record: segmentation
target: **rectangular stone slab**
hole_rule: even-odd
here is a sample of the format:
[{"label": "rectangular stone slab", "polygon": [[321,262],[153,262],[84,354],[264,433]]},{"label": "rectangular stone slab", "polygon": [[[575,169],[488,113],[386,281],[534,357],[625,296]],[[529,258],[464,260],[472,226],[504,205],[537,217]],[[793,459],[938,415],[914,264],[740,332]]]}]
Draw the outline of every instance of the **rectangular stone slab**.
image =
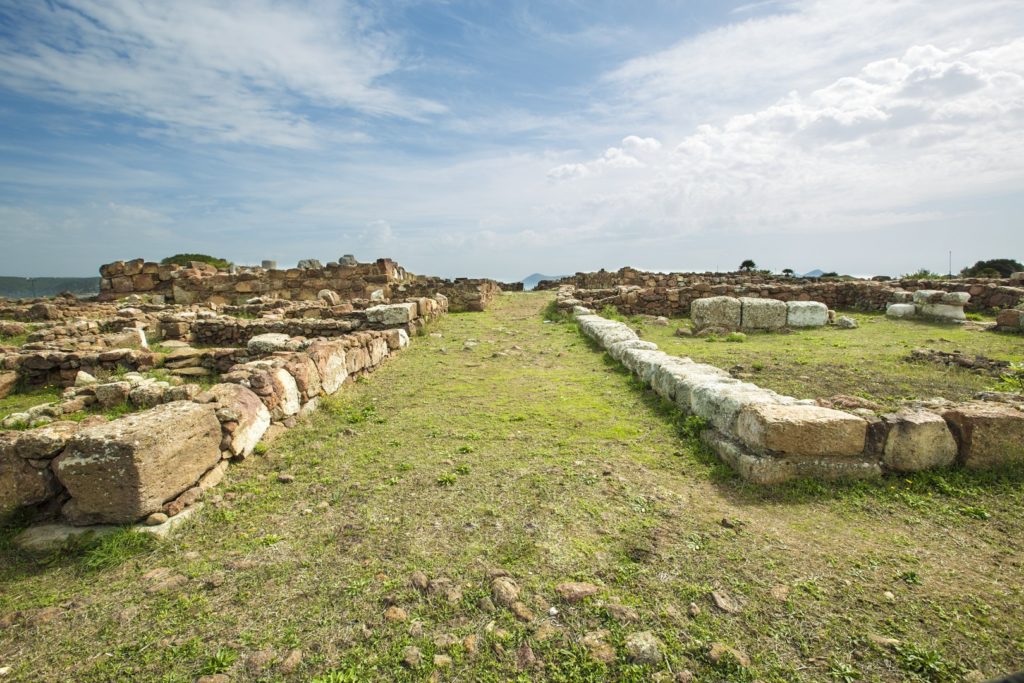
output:
[{"label": "rectangular stone slab", "polygon": [[117,524],[131,523],[161,509],[162,505],[196,484],[202,475],[220,460],[221,427],[212,405],[178,401],[81,430],[70,439],[63,453],[54,460],[53,469],[72,497],[65,507],[65,515],[74,524],[112,523]]},{"label": "rectangular stone slab", "polygon": [[801,457],[840,457],[859,455],[864,449],[868,423],[862,418],[840,411],[816,406],[794,405],[755,404],[742,409],[737,419],[737,434],[744,443],[755,450],[770,451]]},{"label": "rectangular stone slab", "polygon": [[960,405],[941,414],[955,435],[959,445],[959,459],[966,467],[979,469],[1024,461],[1024,413],[1008,405],[988,402]]}]

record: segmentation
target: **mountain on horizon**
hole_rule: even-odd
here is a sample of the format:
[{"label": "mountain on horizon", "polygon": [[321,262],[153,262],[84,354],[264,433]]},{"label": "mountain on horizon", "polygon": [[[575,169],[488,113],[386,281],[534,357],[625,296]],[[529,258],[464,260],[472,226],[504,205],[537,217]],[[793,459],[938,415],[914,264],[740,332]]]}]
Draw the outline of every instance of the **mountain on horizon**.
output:
[{"label": "mountain on horizon", "polygon": [[803,274],[799,277],[812,278],[820,278],[825,272],[819,269],[816,269]]},{"label": "mountain on horizon", "polygon": [[65,291],[78,295],[91,296],[99,293],[100,277],[36,277],[32,278],[0,276],[0,297],[13,298],[29,298],[55,296]]},{"label": "mountain on horizon", "polygon": [[521,280],[524,286],[524,290],[533,290],[539,282],[543,280],[556,280],[565,276],[559,275],[546,275],[538,273],[534,273]]}]

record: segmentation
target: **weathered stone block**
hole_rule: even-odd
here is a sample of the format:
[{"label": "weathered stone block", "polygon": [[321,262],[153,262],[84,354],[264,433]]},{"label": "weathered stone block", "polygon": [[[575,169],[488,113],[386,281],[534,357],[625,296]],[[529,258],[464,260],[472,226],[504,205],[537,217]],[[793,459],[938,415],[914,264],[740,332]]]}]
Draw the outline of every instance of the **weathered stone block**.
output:
[{"label": "weathered stone block", "polygon": [[17,386],[18,380],[17,372],[12,371],[10,372],[4,372],[0,373],[0,398],[5,398],[11,394]]},{"label": "weathered stone block", "polygon": [[59,488],[51,471],[45,468],[41,469],[36,468],[26,459],[19,456],[15,451],[14,443],[17,438],[17,433],[0,433],[0,515],[20,507],[42,503],[57,493]]},{"label": "weathered stone block", "polygon": [[911,303],[895,303],[887,306],[886,311],[886,317],[901,319],[904,318],[911,318],[915,316],[917,312],[917,307]]},{"label": "weathered stone block", "polygon": [[1004,309],[998,313],[996,320],[997,326],[1004,328],[1008,328],[1012,330],[1024,328],[1024,311],[1015,309]]},{"label": "weathered stone block", "polygon": [[277,351],[289,350],[291,347],[291,336],[281,333],[266,333],[252,337],[247,344],[247,349],[250,353],[263,355],[273,353]]},{"label": "weathered stone block", "polygon": [[307,353],[314,362],[320,375],[323,392],[329,395],[335,393],[340,389],[348,375],[346,364],[346,351],[343,343],[328,341],[316,341],[308,348]]},{"label": "weathered stone block", "polygon": [[738,299],[724,296],[715,296],[706,298],[696,299],[691,303],[690,315],[696,329],[701,329],[712,326],[733,329],[738,329],[741,323],[742,305]]},{"label": "weathered stone block", "polygon": [[229,410],[237,425],[230,435],[229,451],[236,456],[249,456],[271,424],[270,412],[256,394],[249,389],[239,384],[222,383],[212,386],[209,391],[218,407]]},{"label": "weathered stone block", "polygon": [[737,419],[743,409],[762,404],[777,404],[777,397],[774,393],[750,383],[739,382],[731,379],[717,378],[715,381],[707,381],[696,387],[690,393],[691,412],[707,420],[713,426],[726,433],[733,433]]},{"label": "weathered stone block", "polygon": [[828,308],[824,303],[813,301],[790,301],[786,303],[787,309],[787,326],[794,328],[824,327],[828,322]]},{"label": "weathered stone block", "polygon": [[882,458],[886,467],[900,472],[913,472],[931,468],[951,466],[956,460],[958,450],[957,444],[944,419],[938,414],[923,410],[904,409],[894,414],[888,414],[884,418],[889,427]]},{"label": "weathered stone block", "polygon": [[374,306],[365,310],[368,321],[376,324],[391,327],[402,325],[406,325],[417,317],[417,305],[414,303],[399,303]]},{"label": "weathered stone block", "polygon": [[1005,404],[984,402],[960,405],[942,414],[956,437],[959,447],[959,459],[967,468],[985,468],[1024,460],[1024,412]]},{"label": "weathered stone block", "polygon": [[882,476],[882,468],[877,460],[855,457],[785,457],[763,456],[749,452],[740,444],[712,429],[702,432],[701,439],[717,453],[722,460],[736,471],[743,479],[759,485],[772,485],[802,478],[826,480],[878,478]]},{"label": "weathered stone block", "polygon": [[777,330],[786,326],[788,309],[786,303],[778,300],[761,298],[741,297],[739,300],[741,304],[741,318],[740,325],[741,329],[754,330]]},{"label": "weathered stone block", "polygon": [[836,457],[858,455],[864,450],[867,428],[867,422],[861,418],[844,412],[816,406],[762,403],[748,406],[741,411],[737,419],[736,431],[741,440],[752,448],[782,453],[791,456],[813,457],[830,456]]},{"label": "weathered stone block", "polygon": [[53,470],[73,498],[65,507],[65,515],[74,524],[110,523],[121,524],[134,522],[161,508],[163,504],[196,484],[202,475],[220,460],[221,429],[212,406],[186,402],[175,402],[81,430],[70,439],[63,453],[54,460]]},{"label": "weathered stone block", "polygon": [[934,304],[922,304],[918,306],[918,313],[923,316],[937,319],[957,321],[958,320],[965,320],[966,318],[962,305],[954,305],[939,303]]},{"label": "weathered stone block", "polygon": [[304,403],[319,396],[322,388],[320,376],[314,361],[306,353],[295,353],[285,361],[285,368],[294,379],[300,395],[300,402]]},{"label": "weathered stone block", "polygon": [[14,444],[14,452],[20,457],[27,459],[41,460],[53,458],[65,448],[67,441],[81,428],[79,423],[67,421],[58,421],[42,427],[21,432]]}]

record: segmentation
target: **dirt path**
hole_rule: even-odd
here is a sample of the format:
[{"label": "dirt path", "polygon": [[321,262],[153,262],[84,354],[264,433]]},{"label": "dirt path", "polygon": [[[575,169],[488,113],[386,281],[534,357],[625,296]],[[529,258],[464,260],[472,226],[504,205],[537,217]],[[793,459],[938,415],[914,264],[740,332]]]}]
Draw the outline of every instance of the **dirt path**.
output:
[{"label": "dirt path", "polygon": [[[571,324],[544,324],[545,295],[502,296],[488,313],[450,315],[406,351],[271,446],[268,455],[236,466],[190,530],[155,548],[108,542],[66,553],[47,564],[14,555],[0,573],[0,617],[23,611],[0,635],[0,667],[12,667],[6,680],[192,680],[220,672],[233,680],[553,680],[668,680],[688,669],[701,681],[954,680],[973,668],[993,677],[1019,661],[1024,629],[1010,614],[1021,611],[1022,494],[1019,474],[982,478],[937,475],[840,489],[805,484],[768,492],[750,489],[680,435],[677,416],[586,343]],[[506,572],[520,590],[512,608],[495,603],[491,580]],[[570,580],[594,585],[597,594],[574,603],[560,596],[558,585]],[[750,666],[710,655],[713,642],[735,648]],[[429,580],[423,591],[412,583],[417,571]]]}]

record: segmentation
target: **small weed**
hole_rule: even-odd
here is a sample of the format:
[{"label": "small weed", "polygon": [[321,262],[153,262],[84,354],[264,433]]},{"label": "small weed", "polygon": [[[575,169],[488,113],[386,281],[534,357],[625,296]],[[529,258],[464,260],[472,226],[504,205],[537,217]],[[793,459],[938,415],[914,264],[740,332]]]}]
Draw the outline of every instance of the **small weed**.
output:
[{"label": "small weed", "polygon": [[439,476],[436,481],[439,486],[444,487],[450,487],[455,485],[457,481],[457,476],[452,473],[446,473]]},{"label": "small weed", "polygon": [[464,445],[457,448],[457,452],[460,454],[471,454],[475,449],[471,446]]},{"label": "small weed", "polygon": [[747,334],[740,332],[730,332],[724,339],[725,342],[740,343],[747,341]]},{"label": "small weed", "polygon": [[253,453],[258,456],[263,456],[267,454],[269,450],[269,445],[266,443],[261,441],[256,444],[253,450]]},{"label": "small weed", "polygon": [[923,585],[923,580],[915,571],[905,571],[898,574],[896,578],[909,585]]},{"label": "small weed", "polygon": [[836,660],[831,660],[829,667],[829,675],[832,679],[841,683],[852,683],[855,681],[861,680],[862,676],[860,672],[853,666],[844,662]]},{"label": "small weed", "polygon": [[129,528],[124,528],[112,533],[101,535],[89,533],[70,539],[47,559],[47,564],[57,564],[68,558],[76,558],[79,569],[84,573],[95,573],[118,566],[135,557],[151,551],[158,547],[160,541],[150,534],[137,532]]},{"label": "small weed", "polygon": [[960,668],[947,662],[940,651],[922,647],[912,643],[904,643],[894,647],[899,660],[899,665],[906,672],[915,674],[932,683],[946,683],[956,680],[960,672]]},{"label": "small weed", "polygon": [[197,673],[201,676],[209,676],[223,673],[229,670],[238,658],[238,653],[232,649],[220,648],[214,654],[209,656],[206,661]]},{"label": "small weed", "polygon": [[968,505],[959,507],[959,513],[965,516],[981,520],[988,520],[991,516],[987,509],[981,506],[972,506]]},{"label": "small weed", "polygon": [[460,475],[468,475],[471,470],[469,466],[465,464],[461,464],[455,468],[455,472]]}]

